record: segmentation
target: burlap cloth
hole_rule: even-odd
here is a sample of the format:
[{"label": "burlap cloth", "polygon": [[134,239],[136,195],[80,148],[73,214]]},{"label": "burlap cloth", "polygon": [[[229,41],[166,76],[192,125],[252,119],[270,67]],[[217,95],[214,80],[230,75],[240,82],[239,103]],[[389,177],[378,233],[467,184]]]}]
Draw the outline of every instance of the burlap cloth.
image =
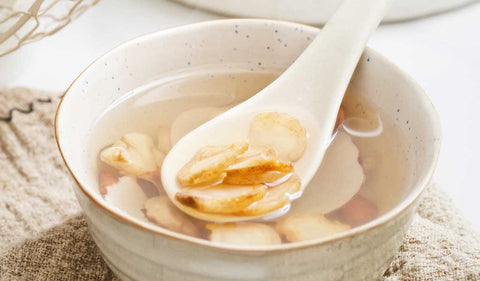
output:
[{"label": "burlap cloth", "polygon": [[[116,280],[101,258],[96,247],[87,230],[86,224],[73,193],[73,183],[59,155],[54,138],[53,121],[55,112],[59,99],[59,95],[44,92],[21,89],[0,90],[0,269],[0,280]],[[435,185],[427,189],[406,238],[390,267],[385,273],[382,280],[480,280],[480,240],[479,236],[453,206],[451,200]]]}]

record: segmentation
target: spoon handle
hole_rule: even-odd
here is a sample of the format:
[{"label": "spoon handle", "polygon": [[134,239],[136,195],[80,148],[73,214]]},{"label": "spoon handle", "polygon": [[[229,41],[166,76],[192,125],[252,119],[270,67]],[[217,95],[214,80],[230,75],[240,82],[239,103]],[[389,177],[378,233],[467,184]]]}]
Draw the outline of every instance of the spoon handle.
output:
[{"label": "spoon handle", "polygon": [[344,0],[333,16],[303,53],[280,78],[272,84],[272,94],[281,90],[282,94],[278,96],[280,103],[286,103],[292,105],[310,106],[309,111],[319,115],[320,120],[326,118],[333,119],[326,122],[332,126],[325,131],[331,132],[335,122],[336,114],[355,68],[363,52],[369,37],[379,24],[384,15],[391,0]]}]

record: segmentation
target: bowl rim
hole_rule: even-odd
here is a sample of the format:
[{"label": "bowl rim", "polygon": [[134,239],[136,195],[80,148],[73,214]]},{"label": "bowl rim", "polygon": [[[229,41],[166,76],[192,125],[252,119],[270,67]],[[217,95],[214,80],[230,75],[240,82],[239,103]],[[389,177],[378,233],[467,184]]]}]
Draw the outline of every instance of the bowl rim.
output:
[{"label": "bowl rim", "polygon": [[206,28],[225,24],[244,23],[257,25],[272,24],[301,27],[308,31],[318,32],[320,28],[288,21],[264,19],[221,19],[189,24],[143,34],[119,44],[90,63],[73,81],[66,90],[61,98],[56,111],[54,125],[55,137],[58,149],[67,169],[76,183],[76,188],[80,189],[85,196],[108,214],[118,221],[134,227],[139,230],[143,231],[199,246],[228,252],[247,253],[284,252],[329,244],[364,233],[377,228],[391,221],[402,214],[414,204],[428,185],[433,175],[438,159],[441,143],[441,129],[439,116],[430,99],[423,89],[414,79],[386,57],[373,49],[366,47],[368,51],[387,62],[394,70],[412,85],[423,98],[428,106],[424,109],[433,118],[432,131],[438,133],[438,138],[431,161],[425,174],[416,184],[411,186],[411,192],[399,203],[386,213],[367,223],[350,229],[350,230],[323,238],[319,238],[306,241],[267,246],[240,246],[218,243],[172,231],[162,227],[148,228],[142,225],[136,220],[117,212],[112,208],[108,208],[104,202],[100,202],[82,185],[69,165],[61,146],[59,132],[59,114],[64,101],[71,89],[83,75],[87,71],[91,68],[100,60],[121,48],[137,41],[146,39],[151,36],[159,36],[174,33],[187,31],[192,28]]}]

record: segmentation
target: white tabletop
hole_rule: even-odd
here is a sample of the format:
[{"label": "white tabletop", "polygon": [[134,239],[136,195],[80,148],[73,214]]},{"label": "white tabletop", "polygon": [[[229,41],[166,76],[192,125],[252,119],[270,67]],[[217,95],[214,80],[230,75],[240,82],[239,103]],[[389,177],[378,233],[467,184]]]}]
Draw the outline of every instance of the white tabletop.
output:
[{"label": "white tabletop", "polygon": [[[413,76],[424,88],[430,96],[440,115],[443,129],[443,147],[434,180],[440,183],[453,199],[456,204],[473,223],[480,230],[480,185],[477,180],[480,170],[480,72],[480,4],[477,3],[461,9],[427,18],[409,22],[382,25],[373,36],[369,45],[387,56],[394,62]],[[18,51],[0,59],[0,87],[10,87],[19,86],[50,90],[63,91],[86,66],[97,57],[124,41],[145,33],[188,23],[220,18],[218,16],[195,10],[168,1],[154,0],[104,0],[61,31],[50,37],[23,47]]]}]

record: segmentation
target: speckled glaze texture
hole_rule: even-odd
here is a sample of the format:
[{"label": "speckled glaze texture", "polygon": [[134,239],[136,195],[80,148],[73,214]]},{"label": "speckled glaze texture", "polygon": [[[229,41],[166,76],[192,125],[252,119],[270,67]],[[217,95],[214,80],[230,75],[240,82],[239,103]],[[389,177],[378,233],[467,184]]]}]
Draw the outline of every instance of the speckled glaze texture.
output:
[{"label": "speckled glaze texture", "polygon": [[349,86],[356,93],[379,106],[405,134],[412,156],[409,160],[412,164],[411,184],[405,191],[400,203],[390,211],[369,223],[329,238],[274,246],[242,248],[217,244],[175,233],[135,219],[108,206],[98,192],[97,177],[84,144],[91,134],[91,129],[104,111],[142,85],[173,74],[177,75],[189,69],[213,67],[229,69],[240,64],[247,71],[260,71],[273,68],[284,69],[292,63],[317,33],[319,29],[292,23],[262,20],[222,20],[191,25],[146,35],[125,43],[111,51],[90,65],[73,83],[64,97],[57,113],[56,124],[57,141],[64,160],[78,184],[76,194],[88,220],[91,233],[107,263],[121,280],[289,280],[374,280],[379,278],[387,267],[400,245],[414,213],[420,195],[432,176],[440,146],[440,130],[436,112],[421,88],[407,75],[381,55],[370,49],[366,49]]}]

